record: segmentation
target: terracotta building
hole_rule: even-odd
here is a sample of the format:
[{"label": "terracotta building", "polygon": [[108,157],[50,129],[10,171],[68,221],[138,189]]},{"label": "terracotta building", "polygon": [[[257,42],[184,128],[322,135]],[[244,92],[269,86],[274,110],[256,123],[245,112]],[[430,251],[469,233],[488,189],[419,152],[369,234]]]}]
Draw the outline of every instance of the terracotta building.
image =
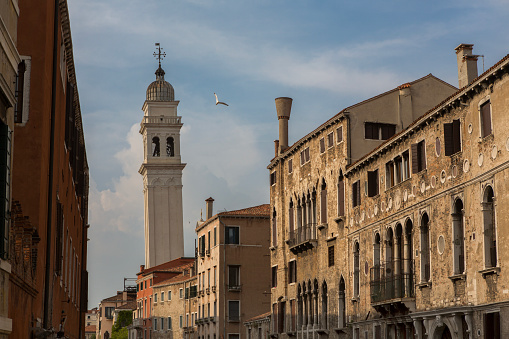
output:
[{"label": "terracotta building", "polygon": [[[76,338],[84,338],[84,315],[87,310],[87,271],[88,169],[75,71],[67,2],[61,0],[39,2],[13,1],[19,8],[19,19],[17,29],[17,45],[22,61],[19,68],[18,85],[18,104],[14,130],[12,178],[12,209],[11,250],[12,256],[17,262],[10,279],[9,312],[13,320],[11,337],[28,338],[34,335],[53,337],[60,335]],[[22,244],[25,252],[24,261],[20,261],[18,244]],[[14,20],[8,20],[10,25],[14,24]]]},{"label": "terracotta building", "polygon": [[197,304],[197,276],[188,271],[187,274],[182,274],[164,281],[153,286],[153,329],[152,338],[194,339],[197,338],[197,334],[195,321],[198,309]]},{"label": "terracotta building", "polygon": [[269,311],[270,291],[270,263],[268,255],[269,251],[269,204],[226,212],[222,212],[212,215],[213,205],[213,198],[207,199],[206,220],[197,224],[196,231],[199,245],[198,250],[197,268],[198,282],[198,313],[195,319],[198,326],[198,337],[202,339],[216,339],[223,338],[236,339],[245,337],[243,322],[257,315]]},{"label": "terracotta building", "polygon": [[[507,118],[507,57],[477,78],[476,56],[472,54],[472,45],[462,44],[457,49],[460,90],[428,76],[345,109],[290,147],[287,140],[287,127],[290,114],[291,98],[275,99],[281,128],[276,157],[269,164],[271,183],[272,245],[271,264],[274,273],[272,295],[272,334],[282,337],[297,336],[361,338],[501,338],[509,334],[509,329],[499,320],[505,315],[505,275],[503,270],[504,216],[497,208],[505,200],[505,169],[508,163]],[[408,95],[420,98],[422,105],[415,107],[399,127],[382,113],[401,107]],[[434,79],[424,91],[419,91],[416,84],[427,79]],[[376,140],[370,150],[357,146]],[[374,122],[372,113],[375,109],[381,112]],[[410,110],[401,109],[402,117]],[[390,104],[395,99],[399,104]]]},{"label": "terracotta building", "polygon": [[185,275],[186,276],[192,276],[195,265],[195,258],[183,257],[146,269],[144,265],[141,265],[139,274],[137,272],[137,294],[136,298],[137,304],[136,310],[133,315],[133,324],[129,328],[129,335],[134,338],[138,338],[147,339],[152,338],[154,326],[154,286],[162,282],[177,276]]}]

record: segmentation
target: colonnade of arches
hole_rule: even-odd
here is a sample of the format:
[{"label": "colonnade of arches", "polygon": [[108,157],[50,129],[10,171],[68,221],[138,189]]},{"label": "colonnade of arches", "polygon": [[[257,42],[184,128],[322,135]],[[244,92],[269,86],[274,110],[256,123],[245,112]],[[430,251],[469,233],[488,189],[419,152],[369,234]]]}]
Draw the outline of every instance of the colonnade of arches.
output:
[{"label": "colonnade of arches", "polygon": [[[170,157],[174,157],[175,155],[174,138],[172,137],[167,137],[166,140],[166,156]],[[155,157],[160,157],[161,152],[160,149],[160,138],[156,136],[152,138],[152,156]]]}]

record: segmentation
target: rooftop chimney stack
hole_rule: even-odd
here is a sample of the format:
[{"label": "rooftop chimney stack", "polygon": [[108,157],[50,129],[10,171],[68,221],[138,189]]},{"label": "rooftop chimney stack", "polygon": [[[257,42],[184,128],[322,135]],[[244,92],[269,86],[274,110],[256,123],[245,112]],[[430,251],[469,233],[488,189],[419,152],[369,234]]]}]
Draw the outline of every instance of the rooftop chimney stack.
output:
[{"label": "rooftop chimney stack", "polygon": [[211,197],[210,197],[204,201],[206,201],[206,220],[210,219],[212,217],[213,209],[213,205],[214,199]]},{"label": "rooftop chimney stack", "polygon": [[459,84],[459,88],[463,88],[472,82],[478,75],[477,65],[478,55],[473,55],[472,52],[474,44],[460,44],[455,50],[457,55],[458,75]]},{"label": "rooftop chimney stack", "polygon": [[287,97],[280,97],[275,99],[276,109],[279,122],[279,153],[283,152],[284,150],[288,148],[288,121],[290,118],[292,99]]}]

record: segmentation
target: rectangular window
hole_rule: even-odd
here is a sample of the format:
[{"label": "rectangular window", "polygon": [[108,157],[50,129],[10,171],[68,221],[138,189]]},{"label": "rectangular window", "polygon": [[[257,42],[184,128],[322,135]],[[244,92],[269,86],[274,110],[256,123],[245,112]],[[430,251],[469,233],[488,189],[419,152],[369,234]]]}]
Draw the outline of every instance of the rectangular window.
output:
[{"label": "rectangular window", "polygon": [[161,292],[161,302],[165,301],[164,300],[164,292]]},{"label": "rectangular window", "polygon": [[113,319],[113,313],[115,309],[115,307],[105,307],[105,317],[108,319]]},{"label": "rectangular window", "polygon": [[288,277],[289,283],[295,283],[297,280],[297,269],[296,260],[292,260],[291,262],[290,260],[288,267],[289,267],[288,272]]},{"label": "rectangular window", "polygon": [[240,266],[229,265],[228,268],[228,286],[230,290],[236,290],[240,289]]},{"label": "rectangular window", "polygon": [[414,144],[413,143],[411,147],[412,153],[412,172],[413,174],[418,173],[423,170],[426,169],[426,162],[425,145],[425,141],[423,140],[418,143]]},{"label": "rectangular window", "polygon": [[319,142],[320,146],[320,153],[324,153],[325,151],[325,142],[324,138],[321,138]]},{"label": "rectangular window", "polygon": [[481,137],[485,137],[492,134],[491,110],[491,106],[490,101],[486,101],[488,102],[483,103],[480,108],[481,119]]},{"label": "rectangular window", "polygon": [[225,226],[225,244],[239,244],[239,227],[237,226]]},{"label": "rectangular window", "polygon": [[309,147],[308,147],[301,151],[300,155],[301,165],[302,165],[310,161],[310,158]]},{"label": "rectangular window", "polygon": [[289,159],[288,162],[288,172],[289,174],[293,172],[293,159]]},{"label": "rectangular window", "polygon": [[340,125],[337,129],[337,142],[339,143],[343,141],[343,127],[341,126]]},{"label": "rectangular window", "polygon": [[182,328],[183,328],[183,317],[181,314],[179,317],[179,327]]},{"label": "rectangular window", "polygon": [[228,303],[228,320],[231,322],[239,322],[240,320],[240,301],[238,300],[229,300]]},{"label": "rectangular window", "polygon": [[327,144],[327,145],[329,148],[333,146],[334,144],[334,133],[329,133],[327,136],[328,143]]},{"label": "rectangular window", "polygon": [[271,286],[272,288],[277,287],[277,266],[273,266],[272,269],[272,275]]},{"label": "rectangular window", "polygon": [[171,330],[172,328],[172,318],[170,317],[168,317],[168,329]]},{"label": "rectangular window", "polygon": [[410,169],[409,154],[408,150],[404,152],[403,151],[402,157],[403,161],[402,168],[402,181],[404,181],[410,178]]},{"label": "rectangular window", "polygon": [[276,171],[275,171],[271,173],[270,176],[270,184],[271,186],[276,184]]},{"label": "rectangular window", "polygon": [[461,151],[461,133],[460,129],[461,125],[459,119],[453,120],[453,122],[444,124],[444,141],[445,155],[450,156],[456,153]]},{"label": "rectangular window", "polygon": [[361,203],[361,195],[360,190],[361,188],[360,181],[358,180],[352,184],[352,201],[353,207],[359,206]]},{"label": "rectangular window", "polygon": [[371,197],[377,196],[379,193],[379,182],[378,169],[377,169],[373,171],[368,171],[368,196]]},{"label": "rectangular window", "polygon": [[168,301],[172,300],[171,299],[171,290],[169,290],[168,293]]},{"label": "rectangular window", "polygon": [[157,331],[158,329],[157,324],[158,326],[157,318],[154,318],[154,322],[153,325],[154,331]]},{"label": "rectangular window", "polygon": [[180,288],[179,291],[179,298],[182,299],[183,299],[184,295],[184,292],[182,288]]},{"label": "rectangular window", "polygon": [[213,230],[214,242],[214,246],[218,245],[217,244],[217,239],[216,235],[217,236],[216,232],[216,228],[215,226]]},{"label": "rectangular window", "polygon": [[160,318],[161,324],[161,328],[160,326],[161,330],[164,330],[164,318]]},{"label": "rectangular window", "polygon": [[211,233],[212,232],[208,231],[208,249],[210,255],[211,241]]},{"label": "rectangular window", "polygon": [[272,226],[271,224],[272,232],[272,247],[276,247],[277,245],[277,221],[276,216],[274,211],[274,214],[272,218]]},{"label": "rectangular window", "polygon": [[214,274],[213,279],[214,286],[216,286],[216,274],[217,266],[214,266],[214,272],[213,270]]},{"label": "rectangular window", "polygon": [[194,286],[190,286],[190,298],[193,298],[197,296],[197,285],[192,285]]},{"label": "rectangular window", "polygon": [[393,136],[396,131],[396,125],[392,124],[377,123],[369,122],[365,122],[365,139],[380,140],[386,140]]},{"label": "rectangular window", "polygon": [[343,177],[340,177],[338,181],[338,215],[340,216],[344,216],[345,212],[344,204],[345,200],[345,193],[344,182]]},{"label": "rectangular window", "polygon": [[154,295],[154,303],[157,303],[158,298],[158,294],[156,292]]},{"label": "rectangular window", "polygon": [[334,266],[334,246],[329,246],[328,249],[328,265],[329,267]]}]

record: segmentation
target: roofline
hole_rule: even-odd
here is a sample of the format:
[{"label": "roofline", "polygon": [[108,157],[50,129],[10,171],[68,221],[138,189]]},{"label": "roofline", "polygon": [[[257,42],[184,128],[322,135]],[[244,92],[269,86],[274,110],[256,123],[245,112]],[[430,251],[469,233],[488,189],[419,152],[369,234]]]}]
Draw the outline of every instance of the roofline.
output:
[{"label": "roofline", "polygon": [[300,139],[277,156],[271,159],[270,163],[267,167],[270,171],[278,162],[282,158],[286,158],[291,155],[303,144],[333,124],[339,121],[347,114],[349,110],[357,107],[399,90],[401,86],[411,86],[426,79],[431,78],[435,79],[452,88],[457,90],[456,87],[436,77],[431,73],[413,81],[396,87],[392,89],[354,104],[343,109],[338,113],[317,127],[317,128]]},{"label": "roofline", "polygon": [[469,96],[469,93],[482,84],[485,80],[491,83],[496,80],[496,77],[491,77],[490,75],[500,70],[508,73],[509,69],[506,67],[509,63],[509,54],[508,54],[482,74],[473,80],[469,85],[465,86],[422,115],[417,119],[415,120],[405,129],[396,134],[352,164],[346,166],[344,174],[346,176],[355,170],[360,166],[363,166],[365,162],[369,162],[380,152],[382,152],[386,149],[392,147],[393,143],[398,143],[406,139],[409,134],[412,134],[415,129],[420,127],[430,119],[433,119],[437,115],[454,108],[460,104],[459,102],[462,97]]},{"label": "roofline", "polygon": [[245,214],[233,215],[229,213],[231,213],[242,210],[246,209],[260,207],[260,206],[269,205],[267,204],[260,204],[262,205],[258,205],[242,209],[235,210],[222,212],[218,213],[214,215],[210,218],[206,220],[201,224],[195,228],[195,232],[200,230],[214,221],[220,217],[242,218],[262,218],[260,219],[270,218],[270,211],[269,213],[265,215]]}]

